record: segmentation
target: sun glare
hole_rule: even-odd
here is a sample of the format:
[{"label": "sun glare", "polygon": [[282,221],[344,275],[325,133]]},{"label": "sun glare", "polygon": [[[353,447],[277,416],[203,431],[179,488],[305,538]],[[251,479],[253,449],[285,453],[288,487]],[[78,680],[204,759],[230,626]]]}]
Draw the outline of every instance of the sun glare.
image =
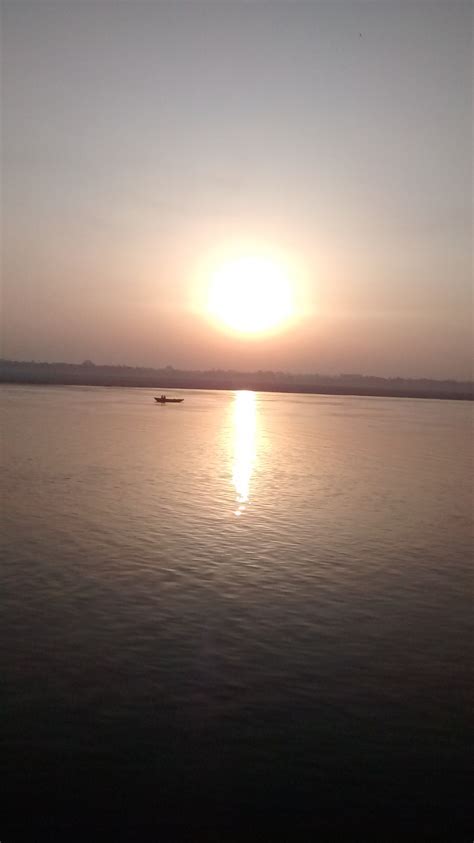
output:
[{"label": "sun glare", "polygon": [[212,278],[209,293],[208,309],[213,318],[220,324],[236,332],[244,334],[258,334],[268,332],[284,325],[293,316],[293,303],[292,288],[283,268],[269,259],[258,257],[243,257],[221,265]]},{"label": "sun glare", "polygon": [[237,507],[235,511],[235,516],[241,516],[248,505],[250,494],[250,484],[256,457],[256,424],[257,410],[255,393],[251,391],[236,391],[233,410],[234,420],[234,459],[232,477],[237,499]]}]

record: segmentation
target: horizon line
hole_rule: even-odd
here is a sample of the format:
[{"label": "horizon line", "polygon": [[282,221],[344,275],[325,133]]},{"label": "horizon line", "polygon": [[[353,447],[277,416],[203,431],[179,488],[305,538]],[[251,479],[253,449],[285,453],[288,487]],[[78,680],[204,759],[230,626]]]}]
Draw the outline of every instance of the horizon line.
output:
[{"label": "horizon line", "polygon": [[199,369],[178,368],[170,364],[160,366],[142,365],[133,365],[125,363],[98,363],[87,358],[80,362],[69,362],[57,360],[52,361],[31,359],[27,360],[18,360],[10,358],[0,358],[0,364],[48,366],[71,366],[85,369],[90,368],[124,369],[164,372],[169,372],[191,374],[220,374],[250,376],[262,375],[267,376],[271,375],[283,377],[326,378],[333,380],[344,378],[359,378],[392,381],[421,381],[435,383],[474,384],[473,379],[459,379],[454,377],[436,378],[424,376],[385,375],[378,375],[359,372],[340,372],[336,374],[332,374],[321,372],[307,372],[273,369],[240,370],[231,368],[225,369],[215,367]]}]

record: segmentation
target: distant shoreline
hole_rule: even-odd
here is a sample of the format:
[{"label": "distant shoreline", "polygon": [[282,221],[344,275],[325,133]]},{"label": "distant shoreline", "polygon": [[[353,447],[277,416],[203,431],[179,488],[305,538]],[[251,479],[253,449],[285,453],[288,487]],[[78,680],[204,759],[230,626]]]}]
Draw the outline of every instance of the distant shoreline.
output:
[{"label": "distant shoreline", "polygon": [[246,389],[263,392],[366,397],[382,397],[472,401],[474,397],[473,384],[469,382],[439,381],[424,379],[381,378],[361,375],[348,375],[332,376],[266,372],[246,373],[222,371],[193,372],[176,370],[171,367],[156,370],[123,366],[108,366],[96,365],[89,361],[82,364],[46,363],[0,360],[0,383],[32,385],[84,386],[155,389],[162,391],[175,389],[228,390]]},{"label": "distant shoreline", "polygon": [[0,385],[51,386],[88,386],[96,388],[112,388],[155,389],[161,392],[165,389],[178,389],[212,391],[231,391],[247,389],[253,391],[283,394],[320,395],[347,397],[368,397],[410,399],[450,400],[461,401],[474,401],[473,395],[466,393],[453,394],[439,393],[382,391],[346,390],[329,387],[325,388],[305,388],[289,387],[272,388],[268,386],[241,386],[205,385],[199,384],[187,385],[158,384],[102,383],[77,382],[11,380],[0,379]]}]

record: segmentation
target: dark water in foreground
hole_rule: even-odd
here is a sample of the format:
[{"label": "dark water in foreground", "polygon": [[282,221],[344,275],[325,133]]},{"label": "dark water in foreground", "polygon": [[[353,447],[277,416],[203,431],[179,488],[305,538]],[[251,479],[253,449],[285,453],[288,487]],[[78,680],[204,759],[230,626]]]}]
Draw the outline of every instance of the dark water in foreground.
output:
[{"label": "dark water in foreground", "polygon": [[185,391],[183,405],[155,407],[149,390],[11,386],[0,389],[3,438],[1,570],[2,801],[1,842],[85,839],[188,840],[472,840],[467,793],[468,748],[470,563],[472,558],[471,405],[459,402]]}]

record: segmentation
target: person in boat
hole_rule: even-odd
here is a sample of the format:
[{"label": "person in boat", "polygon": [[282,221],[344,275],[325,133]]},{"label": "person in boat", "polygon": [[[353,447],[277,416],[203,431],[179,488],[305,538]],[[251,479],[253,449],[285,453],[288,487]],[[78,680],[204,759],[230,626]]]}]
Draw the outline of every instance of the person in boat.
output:
[{"label": "person in boat", "polygon": [[166,397],[163,393],[160,397],[162,401],[166,400]]}]

